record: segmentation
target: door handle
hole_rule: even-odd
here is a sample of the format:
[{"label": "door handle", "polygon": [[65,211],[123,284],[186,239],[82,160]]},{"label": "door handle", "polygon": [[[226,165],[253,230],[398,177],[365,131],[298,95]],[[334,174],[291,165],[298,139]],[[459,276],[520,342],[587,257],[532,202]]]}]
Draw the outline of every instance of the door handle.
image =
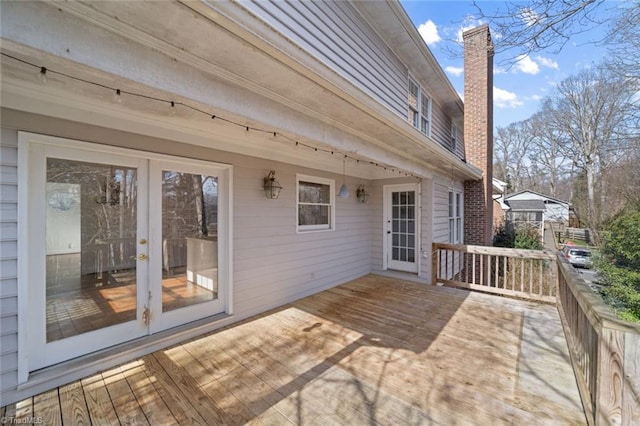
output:
[{"label": "door handle", "polygon": [[131,256],[131,259],[134,260],[138,260],[143,261],[148,259],[148,256],[145,254],[143,253],[138,256]]}]

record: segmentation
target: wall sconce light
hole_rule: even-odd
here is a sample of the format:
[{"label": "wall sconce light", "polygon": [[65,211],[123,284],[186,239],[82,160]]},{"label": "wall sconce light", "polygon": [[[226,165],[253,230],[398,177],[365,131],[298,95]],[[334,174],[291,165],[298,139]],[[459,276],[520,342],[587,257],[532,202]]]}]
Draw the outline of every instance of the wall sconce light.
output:
[{"label": "wall sconce light", "polygon": [[264,184],[263,188],[267,199],[278,199],[282,187],[279,182],[275,180],[275,171],[270,171],[267,177],[264,178]]},{"label": "wall sconce light", "polygon": [[359,185],[356,192],[356,196],[359,202],[362,203],[366,203],[368,199],[369,195],[365,190],[364,185],[360,184],[362,185]]}]

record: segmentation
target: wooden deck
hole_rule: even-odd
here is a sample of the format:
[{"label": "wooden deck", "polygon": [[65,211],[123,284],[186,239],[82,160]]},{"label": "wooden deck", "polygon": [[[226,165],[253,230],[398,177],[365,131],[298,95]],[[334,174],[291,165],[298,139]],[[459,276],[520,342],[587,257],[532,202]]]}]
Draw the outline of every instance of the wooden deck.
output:
[{"label": "wooden deck", "polygon": [[556,307],[454,289],[422,285],[378,276],[367,276],[216,332],[149,355],[118,367],[0,409],[1,417],[34,417],[45,425],[108,424],[333,424],[348,425],[381,424],[397,425],[406,424],[585,424],[585,420]]}]

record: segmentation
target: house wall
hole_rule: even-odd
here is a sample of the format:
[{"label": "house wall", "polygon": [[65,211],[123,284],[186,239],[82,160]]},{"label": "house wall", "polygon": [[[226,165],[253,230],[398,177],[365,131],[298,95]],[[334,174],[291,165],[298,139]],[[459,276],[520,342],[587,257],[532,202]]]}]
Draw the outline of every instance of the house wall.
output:
[{"label": "house wall", "polygon": [[15,387],[17,380],[17,369],[18,359],[17,355],[18,343],[17,333],[18,327],[18,311],[17,246],[18,242],[17,235],[17,195],[18,191],[17,164],[17,132],[6,129],[0,129],[0,381],[1,391]]},{"label": "house wall", "polygon": [[569,211],[568,206],[558,203],[549,202],[545,204],[546,208],[546,212],[544,214],[544,221],[563,222],[568,224],[569,218]]},{"label": "house wall", "polygon": [[[260,1],[246,1],[242,4],[281,33],[353,84],[406,120],[408,112],[408,82],[409,70],[349,2],[298,2]],[[465,157],[462,133],[455,148],[451,146],[451,118],[440,104],[432,98],[432,139],[457,155],[461,159]],[[429,87],[420,78],[419,70],[413,70],[412,75],[420,84],[426,94],[431,96]]]},{"label": "house wall", "polygon": [[[463,183],[440,176],[434,179],[433,202],[433,243],[449,243],[449,192],[452,191],[463,193],[464,189]],[[440,271],[440,275],[450,277],[455,273],[459,272],[460,269],[458,265],[459,259],[459,253],[456,253],[453,261],[447,265],[446,276],[444,269]],[[466,210],[466,206],[463,204],[463,210]],[[463,228],[466,228],[463,222]]]},{"label": "house wall", "polygon": [[[328,172],[159,139],[62,120],[13,111],[10,115],[4,109],[0,144],[2,155],[2,196],[0,203],[1,247],[0,298],[2,309],[0,320],[2,362],[0,368],[2,393],[14,391],[17,383],[18,351],[18,285],[29,285],[17,279],[17,150],[18,129],[64,137],[76,135],[77,139],[141,150],[150,150],[159,153],[184,156],[233,165],[233,206],[234,210],[233,225],[234,321],[239,320],[369,273],[372,268],[372,229],[379,225],[373,222],[372,204],[358,204],[354,196],[347,199],[336,198],[336,223],[334,231],[296,234],[296,173],[334,179],[338,188],[343,177]],[[262,189],[263,179],[270,170],[276,170],[278,179],[284,188],[277,200],[266,199]],[[357,184],[363,183],[369,188],[374,188],[369,181],[347,177],[346,183],[354,193]]]},{"label": "house wall", "polygon": [[382,40],[348,2],[289,2],[256,0],[258,1],[243,1],[243,5],[288,38],[352,83],[404,118],[407,116],[407,84],[408,73],[407,69]]}]

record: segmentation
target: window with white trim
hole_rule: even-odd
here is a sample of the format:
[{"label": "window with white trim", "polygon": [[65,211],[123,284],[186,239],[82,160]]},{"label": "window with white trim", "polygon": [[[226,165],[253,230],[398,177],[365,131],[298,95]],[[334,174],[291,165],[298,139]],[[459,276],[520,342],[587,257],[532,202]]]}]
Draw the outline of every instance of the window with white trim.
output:
[{"label": "window with white trim", "polygon": [[419,125],[419,119],[420,115],[419,112],[420,92],[420,88],[416,82],[409,78],[409,82],[408,105],[409,108],[408,113],[408,120],[416,129]]},{"label": "window with white trim", "polygon": [[415,127],[427,136],[431,136],[431,99],[417,83],[416,81],[409,77],[408,82],[408,121]]},{"label": "window with white trim", "polygon": [[449,242],[453,244],[461,244],[463,239],[463,234],[462,217],[463,211],[462,200],[462,196],[461,192],[451,191],[448,193],[449,197]]},{"label": "window with white trim", "polygon": [[421,125],[420,128],[421,132],[428,136],[432,135],[431,134],[431,99],[423,91],[421,94],[421,112],[420,121]]},{"label": "window with white trim", "polygon": [[334,209],[335,203],[335,181],[331,179],[327,179],[303,175],[297,175],[297,228],[298,232],[329,230],[334,229],[335,213]]}]

